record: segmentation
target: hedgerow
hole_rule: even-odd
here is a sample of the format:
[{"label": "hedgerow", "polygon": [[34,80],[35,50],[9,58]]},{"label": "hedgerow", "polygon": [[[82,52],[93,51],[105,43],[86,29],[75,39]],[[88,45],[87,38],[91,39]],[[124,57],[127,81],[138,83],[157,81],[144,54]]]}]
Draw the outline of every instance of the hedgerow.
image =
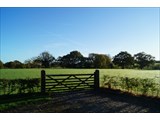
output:
[{"label": "hedgerow", "polygon": [[40,90],[40,79],[38,78],[31,78],[33,79],[28,78],[26,79],[18,79],[12,80],[4,79],[0,79],[0,95],[6,95],[15,94],[28,93],[39,92]]},{"label": "hedgerow", "polygon": [[103,76],[102,87],[106,87],[112,89],[119,89],[119,90],[135,94],[138,94],[152,96],[160,96],[160,84],[156,83],[154,79],[148,78],[131,78],[127,77],[111,76],[105,75]]}]

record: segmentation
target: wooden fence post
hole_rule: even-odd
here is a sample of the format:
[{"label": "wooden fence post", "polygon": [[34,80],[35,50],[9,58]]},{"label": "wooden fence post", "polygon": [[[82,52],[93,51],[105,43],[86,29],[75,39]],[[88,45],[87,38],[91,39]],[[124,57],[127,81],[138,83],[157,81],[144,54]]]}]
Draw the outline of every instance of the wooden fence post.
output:
[{"label": "wooden fence post", "polygon": [[45,70],[42,70],[41,73],[41,93],[45,93],[45,77],[46,73],[45,75]]},{"label": "wooden fence post", "polygon": [[95,90],[98,90],[99,88],[99,70],[96,70],[94,73],[94,86]]}]

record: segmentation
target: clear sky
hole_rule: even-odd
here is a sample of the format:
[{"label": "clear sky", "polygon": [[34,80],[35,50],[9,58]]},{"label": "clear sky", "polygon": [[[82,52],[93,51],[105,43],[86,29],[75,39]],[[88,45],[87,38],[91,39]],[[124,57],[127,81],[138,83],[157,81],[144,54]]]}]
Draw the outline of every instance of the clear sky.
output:
[{"label": "clear sky", "polygon": [[55,58],[65,55],[74,50],[77,50],[81,52],[83,56],[88,56],[89,53],[95,53],[110,54],[112,57],[122,51],[127,51],[133,55],[139,52],[143,51],[155,57],[159,61],[160,40],[159,36],[160,32],[159,29],[160,25],[159,14],[159,8],[1,8],[0,24],[1,36],[0,46],[1,58],[0,58],[4,63],[9,61],[18,60],[22,62],[33,57],[38,56],[41,52],[46,51],[50,52]]}]

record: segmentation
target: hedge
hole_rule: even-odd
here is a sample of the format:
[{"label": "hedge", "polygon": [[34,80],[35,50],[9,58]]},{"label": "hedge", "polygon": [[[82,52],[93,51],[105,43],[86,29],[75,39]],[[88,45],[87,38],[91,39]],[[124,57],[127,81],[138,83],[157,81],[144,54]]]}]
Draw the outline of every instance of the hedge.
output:
[{"label": "hedge", "polygon": [[12,80],[4,79],[0,79],[0,95],[5,95],[16,94],[27,93],[40,92],[40,79],[38,78],[31,78],[33,79],[28,78],[26,79],[18,79]]}]

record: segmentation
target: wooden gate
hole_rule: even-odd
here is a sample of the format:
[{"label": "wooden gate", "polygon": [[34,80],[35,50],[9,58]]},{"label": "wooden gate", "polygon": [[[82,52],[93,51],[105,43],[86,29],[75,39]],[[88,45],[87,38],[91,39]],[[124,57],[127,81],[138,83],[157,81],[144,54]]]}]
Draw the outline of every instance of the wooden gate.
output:
[{"label": "wooden gate", "polygon": [[71,91],[85,89],[99,89],[99,70],[96,70],[94,73],[90,74],[46,74],[44,70],[42,70],[41,73],[41,92],[43,93],[52,91],[50,92],[56,92]]}]

